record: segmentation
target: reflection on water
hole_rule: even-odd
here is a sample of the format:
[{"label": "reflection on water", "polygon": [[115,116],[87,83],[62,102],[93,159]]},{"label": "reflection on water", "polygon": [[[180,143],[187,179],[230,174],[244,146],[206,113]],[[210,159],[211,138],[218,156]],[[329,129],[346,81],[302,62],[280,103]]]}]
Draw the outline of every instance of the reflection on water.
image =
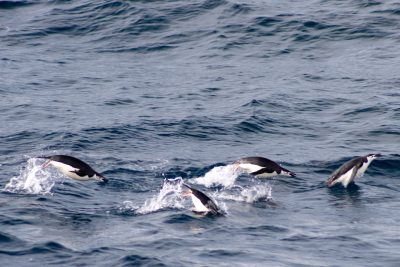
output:
[{"label": "reflection on water", "polygon": [[327,191],[330,195],[335,197],[330,201],[336,206],[341,206],[349,204],[354,205],[358,204],[361,202],[362,192],[362,188],[356,184],[354,183],[350,183],[347,188],[342,187],[344,186],[339,185],[329,188],[327,186]]}]

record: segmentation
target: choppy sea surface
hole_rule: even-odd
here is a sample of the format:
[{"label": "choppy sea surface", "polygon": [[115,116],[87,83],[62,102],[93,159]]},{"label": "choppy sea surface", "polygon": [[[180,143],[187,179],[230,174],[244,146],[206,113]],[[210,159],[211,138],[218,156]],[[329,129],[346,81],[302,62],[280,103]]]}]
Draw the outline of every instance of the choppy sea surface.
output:
[{"label": "choppy sea surface", "polygon": [[[24,0],[0,2],[0,266],[344,266],[400,266],[400,4],[396,1],[218,1],[65,1]],[[73,181],[52,168],[42,169],[43,161],[36,156],[66,154],[83,159],[110,180],[107,184]],[[350,188],[326,188],[325,181],[334,170],[349,159],[369,153],[382,153],[383,157],[374,161],[364,175]],[[261,156],[269,158],[297,173],[297,177],[279,177],[268,180],[258,179],[238,171],[231,163],[244,156]],[[200,216],[192,213],[192,202],[181,197],[181,179],[206,193],[225,211],[225,216]]]}]

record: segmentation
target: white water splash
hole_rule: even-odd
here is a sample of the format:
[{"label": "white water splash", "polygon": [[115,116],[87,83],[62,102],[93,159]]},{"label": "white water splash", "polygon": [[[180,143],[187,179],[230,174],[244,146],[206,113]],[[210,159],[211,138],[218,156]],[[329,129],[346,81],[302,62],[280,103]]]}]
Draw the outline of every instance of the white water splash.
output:
[{"label": "white water splash", "polygon": [[238,186],[239,192],[238,194],[234,194],[229,192],[224,191],[217,194],[216,193],[216,198],[221,199],[227,200],[231,200],[241,202],[253,203],[259,201],[267,201],[272,199],[272,187],[266,184],[260,184],[262,185],[257,185],[247,188],[243,188]]},{"label": "white water splash", "polygon": [[145,201],[143,205],[134,212],[140,214],[145,214],[157,211],[162,209],[169,208],[175,208],[180,209],[185,208],[183,204],[184,200],[181,195],[183,181],[182,178],[177,178],[173,180],[165,180],[163,185],[159,193],[150,199]]},{"label": "white water splash", "polygon": [[39,163],[40,159],[35,158],[31,158],[27,160],[27,165],[20,170],[20,175],[12,178],[10,180],[5,186],[3,190],[8,192],[15,193],[38,194],[51,194],[51,190],[55,183],[54,179],[50,178],[52,177],[51,173],[47,171],[42,168],[41,163]]},{"label": "white water splash", "polygon": [[203,185],[207,187],[215,186],[220,185],[224,186],[226,188],[230,188],[234,185],[237,178],[241,173],[241,170],[235,167],[237,166],[234,165],[229,165],[225,166],[221,166],[215,167],[208,172],[202,177],[200,177],[189,180],[190,183]]}]

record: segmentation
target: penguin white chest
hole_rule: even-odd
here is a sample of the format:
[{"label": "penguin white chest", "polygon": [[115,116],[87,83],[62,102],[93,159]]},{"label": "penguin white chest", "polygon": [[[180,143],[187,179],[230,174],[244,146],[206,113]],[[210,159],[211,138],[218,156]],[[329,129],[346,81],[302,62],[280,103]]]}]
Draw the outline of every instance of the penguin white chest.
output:
[{"label": "penguin white chest", "polygon": [[335,184],[340,182],[341,183],[342,183],[344,187],[347,187],[349,183],[350,184],[354,179],[354,177],[352,177],[353,169],[356,167],[354,167],[352,168],[344,174],[337,179],[335,183]]},{"label": "penguin white chest", "polygon": [[238,165],[238,167],[248,172],[249,173],[257,172],[258,171],[263,168],[264,167],[262,167],[258,165],[247,163],[242,163]]},{"label": "penguin white chest", "polygon": [[359,169],[357,172],[357,177],[359,177],[363,175],[369,166],[372,160],[368,160],[368,162],[364,163],[363,164]]},{"label": "penguin white chest", "polygon": [[195,211],[200,212],[208,212],[209,210],[198,198],[193,195],[191,195],[191,198],[193,203],[195,207]]},{"label": "penguin white chest", "polygon": [[87,175],[82,177],[76,174],[75,171],[79,171],[79,169],[75,168],[72,166],[59,162],[55,161],[51,161],[50,164],[59,170],[60,172],[69,177],[76,180],[86,180],[90,179]]}]

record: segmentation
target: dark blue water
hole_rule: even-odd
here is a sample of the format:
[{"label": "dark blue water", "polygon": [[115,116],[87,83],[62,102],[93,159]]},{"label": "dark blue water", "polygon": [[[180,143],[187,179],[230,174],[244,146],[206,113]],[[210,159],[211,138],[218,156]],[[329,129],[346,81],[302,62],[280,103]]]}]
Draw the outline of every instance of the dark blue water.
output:
[{"label": "dark blue water", "polygon": [[[23,266],[64,265],[77,266],[398,266],[400,258],[400,77],[400,5],[394,1],[56,1],[0,1],[0,266]],[[108,184],[72,181],[53,169],[41,169],[42,162],[35,155],[68,154],[81,158],[111,180]],[[271,180],[260,180],[235,172],[230,163],[242,156],[267,156],[298,174],[297,178],[282,177]],[[335,169],[350,158],[369,153],[383,153],[383,157],[373,162],[365,174],[354,187],[329,189],[323,184]],[[192,203],[179,197],[180,184],[164,184],[164,179],[181,177],[213,197],[227,214],[221,217],[197,216],[191,212]]]}]

